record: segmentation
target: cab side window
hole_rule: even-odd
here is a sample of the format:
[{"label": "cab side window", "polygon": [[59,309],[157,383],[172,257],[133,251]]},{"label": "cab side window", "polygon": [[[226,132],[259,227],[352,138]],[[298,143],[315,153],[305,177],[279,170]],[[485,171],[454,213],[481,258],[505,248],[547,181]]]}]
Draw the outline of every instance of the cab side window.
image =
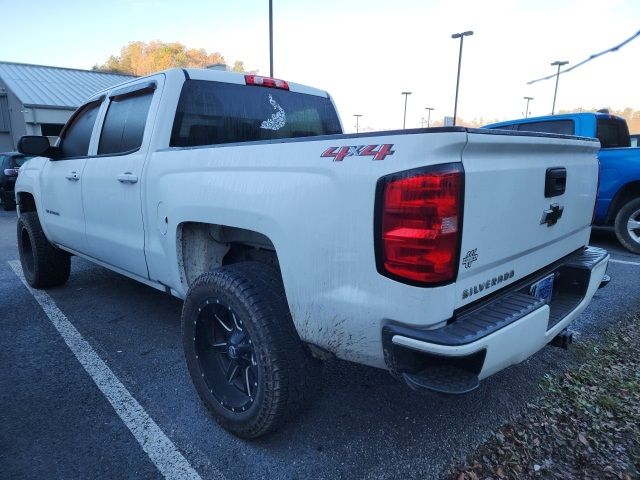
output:
[{"label": "cab side window", "polygon": [[549,121],[531,122],[518,124],[518,131],[525,131],[567,135],[574,135],[574,122],[571,120],[553,120]]},{"label": "cab side window", "polygon": [[108,155],[130,153],[139,149],[142,144],[143,136],[151,101],[153,97],[153,91],[145,90],[139,90],[129,94],[112,97],[108,108],[102,129],[98,149],[98,155]]},{"label": "cab side window", "polygon": [[61,146],[61,158],[67,158],[87,156],[91,136],[97,117],[101,102],[95,101],[81,107],[78,114],[73,118],[70,124],[66,126],[62,135]]}]

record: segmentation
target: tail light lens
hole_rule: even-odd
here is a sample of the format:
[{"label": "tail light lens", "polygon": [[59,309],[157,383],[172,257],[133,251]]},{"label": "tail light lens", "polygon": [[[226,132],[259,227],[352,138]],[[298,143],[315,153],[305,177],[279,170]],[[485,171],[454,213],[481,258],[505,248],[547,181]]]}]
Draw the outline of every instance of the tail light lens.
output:
[{"label": "tail light lens", "polygon": [[456,278],[461,234],[464,174],[461,163],[452,163],[396,174],[380,179],[378,186],[376,238],[378,271],[385,276],[418,286],[431,286],[448,283]]}]

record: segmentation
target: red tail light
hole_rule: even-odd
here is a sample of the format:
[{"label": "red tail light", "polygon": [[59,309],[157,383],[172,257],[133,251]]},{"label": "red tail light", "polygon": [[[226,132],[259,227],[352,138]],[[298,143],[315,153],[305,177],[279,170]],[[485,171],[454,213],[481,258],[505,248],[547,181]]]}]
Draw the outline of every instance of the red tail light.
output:
[{"label": "red tail light", "polygon": [[283,80],[273,78],[254,75],[245,75],[245,81],[246,85],[251,85],[282,89],[289,90],[289,86],[287,82]]},{"label": "red tail light", "polygon": [[402,173],[382,178],[378,185],[378,213],[376,234],[378,271],[384,275],[407,283],[423,286],[448,283],[454,280],[457,273],[461,234],[464,175],[461,163],[451,163]]}]

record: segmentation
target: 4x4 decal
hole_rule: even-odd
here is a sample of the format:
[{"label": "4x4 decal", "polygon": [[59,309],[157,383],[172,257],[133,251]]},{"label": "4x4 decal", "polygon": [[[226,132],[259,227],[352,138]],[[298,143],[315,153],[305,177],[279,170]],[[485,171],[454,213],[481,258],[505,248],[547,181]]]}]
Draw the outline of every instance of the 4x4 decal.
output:
[{"label": "4x4 decal", "polygon": [[321,155],[321,157],[333,157],[335,161],[342,161],[345,157],[356,156],[372,156],[374,160],[384,160],[388,155],[394,155],[393,144],[376,144],[374,145],[348,146],[336,147],[328,147]]}]

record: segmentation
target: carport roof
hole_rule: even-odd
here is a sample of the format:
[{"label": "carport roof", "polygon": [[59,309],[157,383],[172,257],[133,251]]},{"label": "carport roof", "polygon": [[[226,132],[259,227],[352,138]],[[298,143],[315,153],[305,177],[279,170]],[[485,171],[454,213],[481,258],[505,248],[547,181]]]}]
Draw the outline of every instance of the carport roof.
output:
[{"label": "carport roof", "polygon": [[0,78],[24,106],[39,106],[57,108],[76,108],[84,102],[95,93],[135,77],[127,75],[57,67],[7,62],[0,62]]}]

